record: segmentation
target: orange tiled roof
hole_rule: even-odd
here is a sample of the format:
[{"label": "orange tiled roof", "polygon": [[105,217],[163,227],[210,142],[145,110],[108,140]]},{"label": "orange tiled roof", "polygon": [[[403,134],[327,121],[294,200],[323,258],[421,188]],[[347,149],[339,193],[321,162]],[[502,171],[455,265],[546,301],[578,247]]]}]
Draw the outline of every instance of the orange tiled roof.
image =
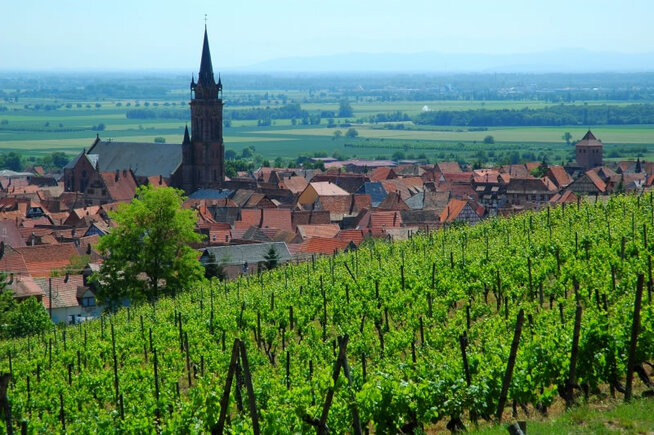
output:
[{"label": "orange tiled roof", "polygon": [[107,192],[113,201],[130,201],[134,198],[137,185],[136,181],[131,171],[123,170],[124,171],[108,172],[100,172],[100,175],[107,189]]},{"label": "orange tiled roof", "polygon": [[273,228],[285,230],[290,232],[294,232],[293,231],[291,220],[291,209],[275,209],[265,208],[267,209],[262,209],[263,213],[261,224],[261,228]]},{"label": "orange tiled roof", "polygon": [[552,165],[548,167],[548,175],[554,183],[556,185],[561,188],[565,187],[572,183],[573,179],[565,170],[563,166],[557,165]]},{"label": "orange tiled roof", "polygon": [[342,230],[336,235],[336,239],[353,242],[357,246],[364,240],[365,236],[363,230],[352,229],[347,230]]},{"label": "orange tiled roof", "polygon": [[602,142],[597,139],[589,129],[588,131],[582,139],[575,144],[575,146],[579,147],[592,146],[603,146]]},{"label": "orange tiled roof", "polygon": [[315,225],[297,225],[297,232],[303,240],[316,237],[329,238],[333,238],[339,233],[340,229],[339,224],[319,224]]},{"label": "orange tiled roof", "polygon": [[390,179],[397,178],[397,176],[392,168],[386,167],[380,167],[375,169],[370,176],[370,181],[375,182],[373,181],[378,181]]},{"label": "orange tiled roof", "polygon": [[308,183],[304,177],[300,176],[293,176],[283,180],[279,183],[281,188],[285,188],[289,190],[294,194],[298,194],[302,192],[307,187]]},{"label": "orange tiled roof", "polygon": [[390,192],[379,205],[377,208],[380,210],[409,210],[410,208],[401,198],[399,193],[395,192]]},{"label": "orange tiled roof", "polygon": [[61,269],[69,264],[72,257],[77,255],[77,251],[73,243],[64,243],[56,245],[43,245],[29,246],[22,248],[17,248],[17,251],[21,253],[24,259],[30,274],[35,277],[49,276],[53,270]]},{"label": "orange tiled roof", "polygon": [[29,275],[29,272],[26,263],[22,254],[17,250],[6,244],[4,246],[4,253],[0,259],[0,271],[6,272],[8,274],[12,273],[17,274]]},{"label": "orange tiled roof", "polygon": [[320,196],[349,196],[349,193],[341,188],[335,184],[330,182],[311,182],[310,185],[316,192]]},{"label": "orange tiled roof", "polygon": [[586,175],[600,191],[601,192],[605,192],[607,187],[606,184],[599,176],[595,171],[591,170],[585,172]]},{"label": "orange tiled roof", "polygon": [[289,249],[293,254],[298,253],[310,253],[327,255],[331,255],[336,251],[343,251],[350,245],[349,241],[330,238],[321,238],[317,237],[306,240],[299,244],[289,245]]}]

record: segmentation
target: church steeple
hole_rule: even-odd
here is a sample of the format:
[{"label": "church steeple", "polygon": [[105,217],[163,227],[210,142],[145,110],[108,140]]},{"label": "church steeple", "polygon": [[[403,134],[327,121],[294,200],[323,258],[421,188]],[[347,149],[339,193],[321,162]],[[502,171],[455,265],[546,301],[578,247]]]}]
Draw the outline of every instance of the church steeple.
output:
[{"label": "church steeple", "polygon": [[205,26],[204,39],[203,44],[203,48],[202,52],[200,69],[199,73],[198,84],[205,86],[215,85],[215,81],[214,77],[209,45],[206,24]]},{"label": "church steeple", "polygon": [[207,29],[205,25],[200,67],[197,81],[193,78],[191,82],[191,122],[190,127],[185,129],[182,147],[182,187],[189,194],[200,188],[215,188],[220,186],[224,180],[224,155],[222,115],[223,102],[222,97],[222,83],[219,76],[218,84],[215,81],[208,39]]},{"label": "church steeple", "polygon": [[190,134],[189,136],[188,124],[185,128],[184,136],[182,144],[185,145],[189,144],[191,143]]}]

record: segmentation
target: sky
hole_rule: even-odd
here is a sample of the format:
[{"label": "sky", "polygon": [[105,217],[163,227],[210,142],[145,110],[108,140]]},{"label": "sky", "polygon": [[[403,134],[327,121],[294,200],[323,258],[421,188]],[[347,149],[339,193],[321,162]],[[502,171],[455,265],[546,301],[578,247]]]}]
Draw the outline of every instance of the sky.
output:
[{"label": "sky", "polygon": [[276,58],[315,56],[351,53],[415,53],[420,52],[506,54],[527,53],[573,48],[600,52],[641,53],[654,52],[654,1],[650,0],[401,0],[264,0],[4,0],[0,0],[0,70],[168,70],[193,71],[198,68],[206,13],[214,70],[234,70]]}]

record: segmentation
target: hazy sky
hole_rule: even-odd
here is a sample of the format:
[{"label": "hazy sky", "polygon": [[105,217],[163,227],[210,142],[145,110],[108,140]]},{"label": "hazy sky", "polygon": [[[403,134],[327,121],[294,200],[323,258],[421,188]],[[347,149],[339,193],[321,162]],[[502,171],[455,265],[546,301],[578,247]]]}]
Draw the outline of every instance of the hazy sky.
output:
[{"label": "hazy sky", "polygon": [[216,71],[245,66],[273,58],[363,52],[413,52],[432,51],[450,53],[519,53],[568,48],[635,53],[652,52],[654,48],[654,0],[404,0],[400,1],[378,0],[225,0],[0,0],[0,69],[175,69],[194,72],[199,66],[204,18],[206,12],[214,67]]}]

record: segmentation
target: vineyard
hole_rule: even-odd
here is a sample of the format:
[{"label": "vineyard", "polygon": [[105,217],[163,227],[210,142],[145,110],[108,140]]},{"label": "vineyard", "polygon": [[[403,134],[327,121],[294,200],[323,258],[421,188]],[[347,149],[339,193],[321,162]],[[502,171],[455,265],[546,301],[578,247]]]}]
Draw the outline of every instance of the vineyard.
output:
[{"label": "vineyard", "polygon": [[475,227],[446,229],[397,244],[375,239],[364,243],[357,251],[318,259],[167,298],[154,304],[128,308],[98,320],[0,344],[1,370],[12,375],[4,378],[13,429],[31,433],[60,432],[234,433],[361,432],[369,428],[378,433],[419,432],[438,424],[449,429],[472,428],[475,421],[507,419],[512,411],[546,414],[558,396],[569,405],[600,394],[634,396],[633,389],[652,389],[648,373],[654,358],[654,315],[651,256],[654,252],[654,203],[651,195],[611,198],[605,203],[570,205],[504,219],[492,219]]}]

